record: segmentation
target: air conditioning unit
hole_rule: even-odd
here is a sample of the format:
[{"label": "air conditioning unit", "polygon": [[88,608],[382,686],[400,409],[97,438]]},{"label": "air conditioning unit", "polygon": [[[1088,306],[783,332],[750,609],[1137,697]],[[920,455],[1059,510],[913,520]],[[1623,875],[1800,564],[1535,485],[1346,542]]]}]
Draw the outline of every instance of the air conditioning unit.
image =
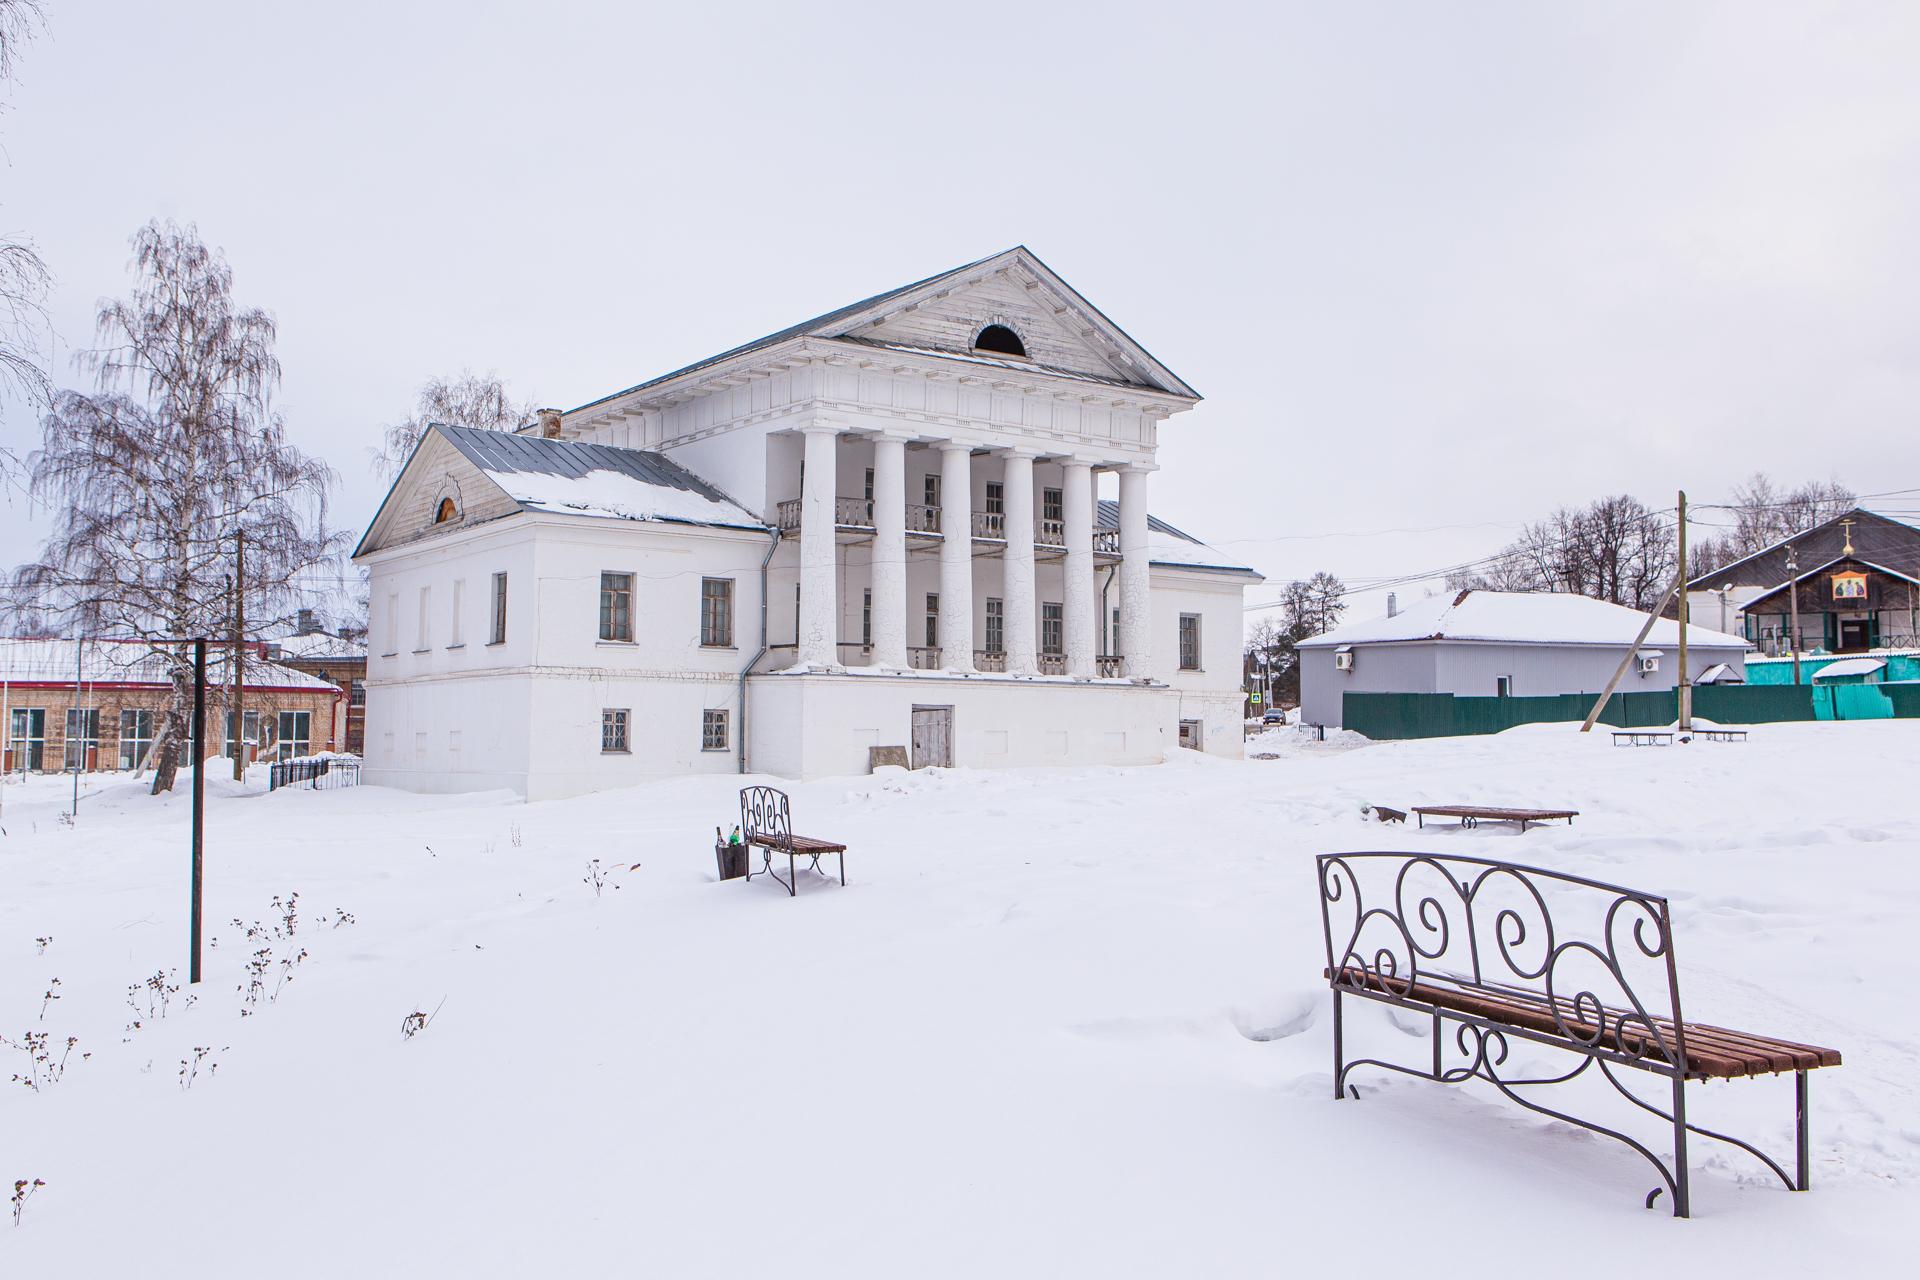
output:
[{"label": "air conditioning unit", "polygon": [[1650,674],[1658,672],[1660,665],[1660,657],[1648,655],[1640,657],[1640,670],[1642,674]]},{"label": "air conditioning unit", "polygon": [[1355,654],[1350,650],[1343,649],[1335,652],[1334,663],[1336,670],[1351,671],[1355,668]]}]

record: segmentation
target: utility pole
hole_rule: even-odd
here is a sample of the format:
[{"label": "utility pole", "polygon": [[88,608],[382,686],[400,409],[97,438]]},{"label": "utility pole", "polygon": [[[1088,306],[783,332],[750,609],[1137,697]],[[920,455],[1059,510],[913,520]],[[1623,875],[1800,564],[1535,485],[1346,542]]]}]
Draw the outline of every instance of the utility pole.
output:
[{"label": "utility pole", "polygon": [[1679,593],[1678,622],[1679,626],[1678,675],[1678,731],[1684,734],[1692,731],[1692,687],[1688,667],[1689,585],[1687,579],[1687,500],[1684,491],[1679,491],[1678,498],[1677,548],[1681,586]]},{"label": "utility pole", "polygon": [[244,638],[244,530],[237,530],[234,588],[234,624],[230,678],[231,684],[231,700],[235,745],[233,766],[235,782],[244,782],[247,759],[247,746],[245,737],[243,652]]},{"label": "utility pole", "polygon": [[1800,642],[1800,627],[1798,605],[1798,573],[1797,548],[1789,544],[1787,551],[1787,567],[1789,574],[1790,625],[1789,644],[1792,658],[1793,684],[1797,686],[1801,683]]}]

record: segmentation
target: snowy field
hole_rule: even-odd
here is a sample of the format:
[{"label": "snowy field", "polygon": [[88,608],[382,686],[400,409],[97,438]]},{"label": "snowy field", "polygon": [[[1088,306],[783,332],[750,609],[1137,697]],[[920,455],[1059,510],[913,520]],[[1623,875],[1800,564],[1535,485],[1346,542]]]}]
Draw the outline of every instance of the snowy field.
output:
[{"label": "snowy field", "polygon": [[[43,1179],[16,1227],[0,1219],[0,1276],[662,1275],[1381,1276],[1498,1272],[1609,1276],[1652,1258],[1729,1274],[1898,1274],[1920,1198],[1920,1003],[1910,985],[1920,921],[1920,722],[1757,726],[1749,743],[1634,750],[1538,725],[1496,737],[1366,745],[1270,731],[1248,745],[1278,758],[1230,764],[1184,753],[1155,769],[900,774],[793,786],[798,830],[847,841],[849,887],[806,878],[795,901],[768,881],[715,883],[711,831],[736,820],[735,778],[690,780],[529,807],[504,796],[419,797],[377,789],[310,794],[211,784],[206,981],[160,1002],[148,979],[184,984],[188,803],[108,780],[86,794],[70,826],[63,779],[6,786],[0,843],[0,1036],[78,1037],[62,1078],[35,1091],[6,1081],[28,1055],[0,1047],[0,1180]],[[1840,1048],[1847,1065],[1813,1074],[1815,1190],[1791,1195],[1742,1154],[1696,1142],[1693,1221],[1640,1207],[1655,1175],[1625,1148],[1520,1111],[1483,1090],[1364,1075],[1360,1102],[1334,1102],[1314,852],[1396,847],[1508,857],[1671,895],[1690,1017]],[[1364,821],[1362,803],[1570,804],[1584,814],[1573,828],[1418,832]],[[1791,1078],[1697,1088],[1694,1115],[1791,1154]],[[1421,1061],[1425,1033],[1358,1003],[1348,1019],[1358,1046]],[[299,893],[291,939],[272,901]]]}]

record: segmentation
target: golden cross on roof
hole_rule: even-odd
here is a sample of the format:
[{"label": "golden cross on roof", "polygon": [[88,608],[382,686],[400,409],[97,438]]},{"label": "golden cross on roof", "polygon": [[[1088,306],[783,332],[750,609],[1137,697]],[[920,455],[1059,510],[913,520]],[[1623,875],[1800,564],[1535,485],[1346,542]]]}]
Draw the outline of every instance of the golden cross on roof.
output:
[{"label": "golden cross on roof", "polygon": [[1855,553],[1851,539],[1851,527],[1854,522],[1853,518],[1846,518],[1841,521],[1845,535],[1845,544],[1842,555],[1850,557]]}]

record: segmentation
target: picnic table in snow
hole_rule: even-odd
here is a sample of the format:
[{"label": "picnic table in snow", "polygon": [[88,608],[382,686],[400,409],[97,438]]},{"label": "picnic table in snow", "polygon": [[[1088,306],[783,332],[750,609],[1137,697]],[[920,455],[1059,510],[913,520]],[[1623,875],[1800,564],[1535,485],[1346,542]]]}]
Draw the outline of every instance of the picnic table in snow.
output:
[{"label": "picnic table in snow", "polygon": [[1579,811],[1568,809],[1517,808],[1470,805],[1430,805],[1413,807],[1419,826],[1424,829],[1424,819],[1429,816],[1458,818],[1461,828],[1474,828],[1482,821],[1506,821],[1519,823],[1522,832],[1530,825],[1563,818],[1570,824]]}]

